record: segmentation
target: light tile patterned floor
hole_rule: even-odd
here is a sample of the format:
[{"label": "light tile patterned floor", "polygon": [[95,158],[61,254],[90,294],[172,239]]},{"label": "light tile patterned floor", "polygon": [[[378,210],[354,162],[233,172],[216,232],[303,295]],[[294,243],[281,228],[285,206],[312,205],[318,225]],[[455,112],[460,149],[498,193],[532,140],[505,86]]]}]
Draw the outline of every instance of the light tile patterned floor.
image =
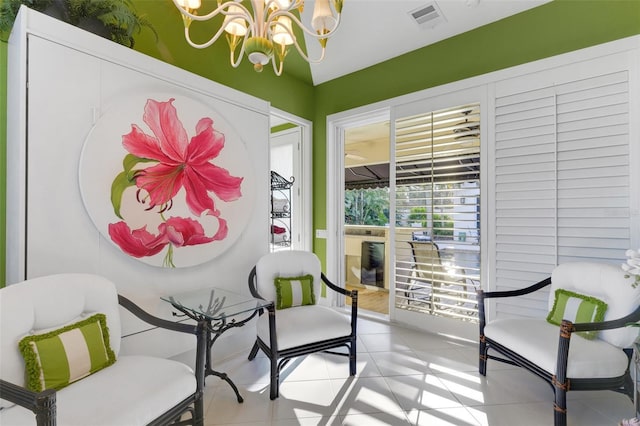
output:
[{"label": "light tile patterned floor", "polygon": [[[291,362],[283,372],[279,398],[273,402],[269,398],[269,367],[267,359],[262,354],[252,361],[243,356],[225,361],[214,367],[228,373],[238,386],[246,402],[239,404],[229,386],[215,377],[208,377],[205,398],[205,425],[285,426],[294,425],[424,425],[541,426],[553,424],[552,405],[553,392],[547,384],[526,371],[490,360],[486,378],[477,373],[477,346],[471,342],[461,342],[368,319],[360,318],[359,329],[357,376],[349,378],[346,358],[327,354],[311,355]],[[627,397],[610,391],[569,392],[568,422],[569,426],[615,426],[623,418],[633,417],[633,405]]]}]

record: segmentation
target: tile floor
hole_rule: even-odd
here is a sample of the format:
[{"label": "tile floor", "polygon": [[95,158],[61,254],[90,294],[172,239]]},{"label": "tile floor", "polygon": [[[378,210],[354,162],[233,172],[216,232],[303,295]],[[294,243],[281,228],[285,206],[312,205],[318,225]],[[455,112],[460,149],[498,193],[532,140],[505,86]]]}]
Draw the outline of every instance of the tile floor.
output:
[{"label": "tile floor", "polygon": [[[286,426],[293,425],[454,425],[533,426],[553,424],[552,405],[553,392],[548,385],[528,372],[502,363],[489,361],[487,377],[481,377],[477,371],[477,347],[474,342],[458,341],[373,320],[360,318],[359,325],[357,375],[349,378],[347,358],[326,354],[312,355],[292,361],[282,373],[279,400],[269,400],[269,362],[262,354],[252,361],[243,356],[227,360],[213,367],[229,374],[237,385],[245,400],[242,404],[237,403],[234,393],[228,385],[216,377],[208,376],[205,398],[205,425],[243,425],[247,426],[270,425]],[[623,418],[633,417],[633,404],[626,396],[609,391],[569,392],[568,397],[568,424],[575,426],[615,426]]]}]

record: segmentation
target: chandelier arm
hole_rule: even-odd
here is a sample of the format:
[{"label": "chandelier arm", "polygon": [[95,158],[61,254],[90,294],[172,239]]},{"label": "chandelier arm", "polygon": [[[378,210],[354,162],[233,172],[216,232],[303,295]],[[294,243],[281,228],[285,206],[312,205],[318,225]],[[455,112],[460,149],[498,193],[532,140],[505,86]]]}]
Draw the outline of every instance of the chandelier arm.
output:
[{"label": "chandelier arm", "polygon": [[230,63],[233,68],[238,68],[238,67],[242,61],[242,55],[239,55],[237,62],[236,60],[235,62],[234,51],[230,50]]},{"label": "chandelier arm", "polygon": [[[172,0],[177,9],[181,12],[181,14],[190,19],[196,21],[205,21],[209,20],[219,14],[228,15],[238,17],[242,17],[251,23],[253,20],[253,16],[249,12],[247,8],[242,3],[234,1],[228,2],[223,3],[215,9],[209,13],[204,15],[197,15],[190,12],[179,5],[178,0]],[[225,12],[224,10],[229,8],[232,5],[236,6],[243,10],[244,14],[241,14]]]},{"label": "chandelier arm", "polygon": [[[294,46],[295,46],[298,53],[302,56],[304,60],[310,63],[319,63],[323,60],[325,56],[326,48],[322,47],[322,51],[321,56],[317,59],[310,59],[308,55],[304,51],[297,41],[292,32],[288,28],[277,21],[272,24],[274,25],[283,28],[289,35],[293,41]],[[269,28],[269,35],[272,36],[272,32]],[[275,70],[275,55],[274,57],[274,72]],[[282,65],[280,65],[280,69],[282,70]],[[282,59],[281,63],[284,61]]]},{"label": "chandelier arm", "polygon": [[288,17],[303,31],[309,35],[317,39],[321,39],[330,37],[339,28],[341,21],[341,14],[337,14],[336,24],[332,30],[324,34],[317,34],[315,31],[308,28],[293,14],[285,10],[279,10],[272,13],[269,18],[267,23],[269,24],[279,16],[284,16]]},{"label": "chandelier arm", "polygon": [[302,0],[296,0],[291,2],[289,6],[285,9],[281,9],[279,5],[277,0],[267,0],[265,3],[265,9],[270,9],[272,5],[276,5],[278,6],[278,10],[285,11],[289,11],[294,10],[299,8],[299,7],[304,5],[304,1]]},{"label": "chandelier arm", "polygon": [[235,50],[231,50],[231,47],[230,50],[230,61],[233,68],[238,68],[244,56],[245,49],[245,45],[246,41],[249,36],[250,32],[247,32],[244,37],[244,39],[242,42],[240,51],[236,62],[234,56]]},{"label": "chandelier arm", "polygon": [[277,67],[276,62],[275,55],[273,59],[272,58],[273,69],[276,76],[282,76],[283,66],[284,61],[282,59]]},{"label": "chandelier arm", "polygon": [[224,31],[224,29],[222,26],[213,37],[206,42],[201,44],[193,42],[190,37],[190,33],[189,26],[185,26],[185,38],[188,44],[193,47],[198,49],[202,49],[206,48],[210,46],[218,40],[220,36]]},{"label": "chandelier arm", "polygon": [[303,58],[306,61],[313,64],[322,62],[325,56],[326,48],[322,46],[321,56],[317,59],[312,59],[304,52],[302,48],[297,41],[295,39],[293,44],[298,52]]}]

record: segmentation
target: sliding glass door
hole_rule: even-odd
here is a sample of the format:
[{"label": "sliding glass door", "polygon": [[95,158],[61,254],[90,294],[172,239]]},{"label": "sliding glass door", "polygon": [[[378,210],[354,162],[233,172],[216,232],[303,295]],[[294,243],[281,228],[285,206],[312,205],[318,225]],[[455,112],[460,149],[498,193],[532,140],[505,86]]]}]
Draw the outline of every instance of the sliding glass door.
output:
[{"label": "sliding glass door", "polygon": [[452,318],[467,321],[475,321],[477,317],[476,291],[480,286],[480,194],[480,103],[469,103],[446,108],[395,117],[395,206],[393,215],[395,228],[395,309],[435,316]]}]

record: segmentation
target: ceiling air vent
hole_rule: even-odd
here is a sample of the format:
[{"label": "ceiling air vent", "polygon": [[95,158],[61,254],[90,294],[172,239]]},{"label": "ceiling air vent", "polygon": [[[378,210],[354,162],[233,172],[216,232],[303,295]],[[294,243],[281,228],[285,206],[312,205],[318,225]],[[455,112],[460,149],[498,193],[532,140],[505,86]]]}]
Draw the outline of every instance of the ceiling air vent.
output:
[{"label": "ceiling air vent", "polygon": [[440,9],[437,4],[434,2],[422,6],[409,12],[409,14],[416,23],[421,27],[432,28],[441,23],[446,21]]}]

